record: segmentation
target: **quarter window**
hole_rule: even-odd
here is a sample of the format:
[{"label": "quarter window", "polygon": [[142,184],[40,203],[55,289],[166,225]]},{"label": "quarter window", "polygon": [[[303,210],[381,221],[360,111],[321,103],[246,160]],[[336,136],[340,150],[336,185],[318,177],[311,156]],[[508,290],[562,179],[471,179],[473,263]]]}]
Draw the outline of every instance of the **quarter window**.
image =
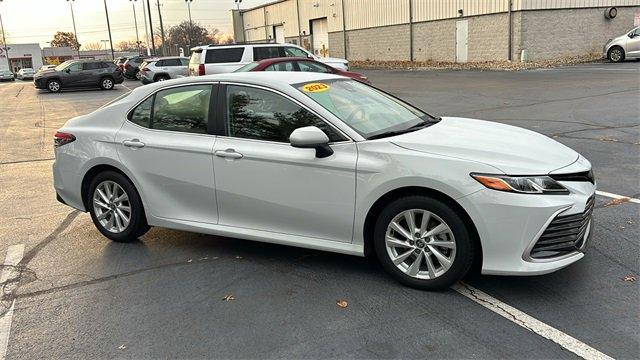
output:
[{"label": "quarter window", "polygon": [[155,96],[153,108],[153,115],[152,128],[161,130],[176,131],[194,133],[207,133],[207,127],[209,112],[212,85],[198,85],[196,86],[186,86],[159,91]]},{"label": "quarter window", "polygon": [[228,136],[234,137],[288,143],[290,134],[297,128],[308,126],[316,126],[326,133],[331,142],[347,140],[332,127],[309,111],[282,96],[266,90],[248,87],[229,85],[227,89],[227,116],[226,123]]},{"label": "quarter window", "polygon": [[141,103],[135,108],[131,114],[130,119],[132,122],[138,125],[149,128],[151,120],[151,110],[153,102],[153,95]]},{"label": "quarter window", "polygon": [[298,64],[300,71],[305,72],[330,73],[333,73],[330,69],[323,65],[309,61],[299,61]]},{"label": "quarter window", "polygon": [[309,54],[303,50],[295,47],[285,47],[285,55],[288,57],[307,57]]}]

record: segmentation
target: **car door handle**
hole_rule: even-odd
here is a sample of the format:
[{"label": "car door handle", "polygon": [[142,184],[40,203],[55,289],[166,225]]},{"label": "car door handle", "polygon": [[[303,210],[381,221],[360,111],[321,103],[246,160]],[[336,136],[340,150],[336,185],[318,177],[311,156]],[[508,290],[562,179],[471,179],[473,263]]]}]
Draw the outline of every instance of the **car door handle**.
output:
[{"label": "car door handle", "polygon": [[225,150],[219,150],[215,151],[215,155],[219,157],[227,158],[232,159],[239,159],[243,157],[243,154],[237,152],[233,149],[229,149]]},{"label": "car door handle", "polygon": [[124,140],[123,143],[124,146],[134,148],[141,148],[145,146],[145,144],[139,140],[137,139],[134,139],[130,140]]}]

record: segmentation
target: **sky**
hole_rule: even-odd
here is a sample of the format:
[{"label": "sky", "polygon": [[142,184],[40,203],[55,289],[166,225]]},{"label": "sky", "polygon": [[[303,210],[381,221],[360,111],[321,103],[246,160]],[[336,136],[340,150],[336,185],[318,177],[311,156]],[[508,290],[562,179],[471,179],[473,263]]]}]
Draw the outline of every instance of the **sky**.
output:
[{"label": "sky", "polygon": [[[65,0],[0,0],[0,11],[8,43],[39,43],[41,47],[47,47],[56,31],[73,31],[73,26],[69,2]],[[74,0],[73,5],[79,44],[85,44],[109,40],[103,0]],[[217,28],[224,33],[232,34],[231,9],[235,8],[234,0],[193,0],[191,4],[192,20],[208,28]],[[114,45],[121,41],[136,39],[132,2],[128,0],[106,0],[109,11],[109,17]],[[184,0],[160,0],[164,29],[188,19],[187,5]],[[135,4],[140,40],[144,41],[143,1],[146,9],[146,0],[137,0]],[[242,0],[241,8],[248,8],[270,2],[265,0]],[[148,0],[152,5],[152,18],[155,28],[159,27],[158,14],[155,0]]]}]

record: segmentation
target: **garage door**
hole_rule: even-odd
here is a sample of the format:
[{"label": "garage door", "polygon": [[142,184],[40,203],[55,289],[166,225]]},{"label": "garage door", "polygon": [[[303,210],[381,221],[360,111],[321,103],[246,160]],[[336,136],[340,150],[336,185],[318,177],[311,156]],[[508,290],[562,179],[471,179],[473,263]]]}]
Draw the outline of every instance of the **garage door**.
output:
[{"label": "garage door", "polygon": [[322,57],[329,57],[328,31],[328,27],[327,18],[322,19],[312,20],[311,23],[311,29],[313,40],[313,51],[315,55]]},{"label": "garage door", "polygon": [[280,25],[278,26],[274,26],[274,30],[275,38],[276,43],[285,43],[284,28],[284,26]]}]

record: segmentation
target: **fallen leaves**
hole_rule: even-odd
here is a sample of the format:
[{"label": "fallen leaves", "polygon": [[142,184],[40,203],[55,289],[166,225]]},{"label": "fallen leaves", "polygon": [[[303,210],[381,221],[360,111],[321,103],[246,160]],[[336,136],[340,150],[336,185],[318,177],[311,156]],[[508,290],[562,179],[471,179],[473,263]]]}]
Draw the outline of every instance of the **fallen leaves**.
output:
[{"label": "fallen leaves", "polygon": [[601,141],[612,142],[618,142],[618,140],[616,139],[606,137],[602,137],[602,138],[597,139]]},{"label": "fallen leaves", "polygon": [[336,305],[341,308],[346,308],[348,307],[348,303],[347,301],[343,299],[340,299],[336,301]]},{"label": "fallen leaves", "polygon": [[613,200],[605,204],[604,207],[611,207],[609,206],[619,205],[630,201],[630,198],[626,197],[622,197],[622,198],[613,199]]},{"label": "fallen leaves", "polygon": [[119,350],[123,350],[126,349],[126,346],[123,344],[118,347]]},{"label": "fallen leaves", "polygon": [[222,299],[224,301],[231,301],[235,300],[235,299],[234,295],[230,294],[226,294]]},{"label": "fallen leaves", "polygon": [[623,281],[628,282],[634,282],[638,279],[636,277],[631,275],[628,275],[623,278]]}]

